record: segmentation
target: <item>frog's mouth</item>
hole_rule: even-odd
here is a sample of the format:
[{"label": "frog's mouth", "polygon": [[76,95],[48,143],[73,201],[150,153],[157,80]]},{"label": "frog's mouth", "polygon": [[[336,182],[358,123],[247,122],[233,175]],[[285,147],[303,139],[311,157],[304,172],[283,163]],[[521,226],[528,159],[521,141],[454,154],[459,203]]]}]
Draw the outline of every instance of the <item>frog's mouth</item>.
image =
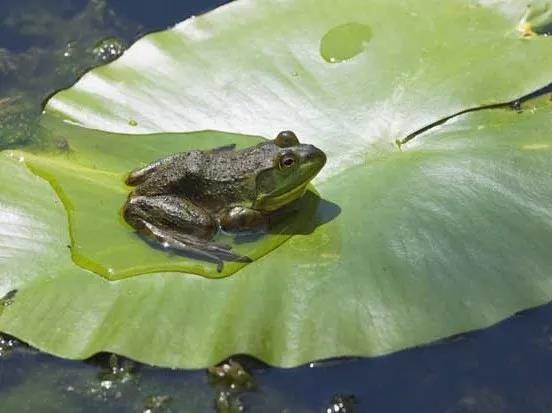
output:
[{"label": "frog's mouth", "polygon": [[257,199],[254,205],[254,208],[260,210],[270,212],[277,210],[299,198],[303,196],[307,189],[309,182],[304,183],[300,184],[284,193],[279,195],[265,195]]}]

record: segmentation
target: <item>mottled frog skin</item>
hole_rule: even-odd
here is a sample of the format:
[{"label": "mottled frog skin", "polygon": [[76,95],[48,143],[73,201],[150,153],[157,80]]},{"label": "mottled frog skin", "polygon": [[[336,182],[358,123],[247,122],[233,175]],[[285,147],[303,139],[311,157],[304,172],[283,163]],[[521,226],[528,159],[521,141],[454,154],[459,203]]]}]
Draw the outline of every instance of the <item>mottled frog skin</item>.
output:
[{"label": "mottled frog skin", "polygon": [[213,238],[220,230],[231,233],[267,231],[274,217],[279,216],[282,209],[303,195],[309,183],[323,167],[326,161],[324,152],[312,145],[301,144],[293,132],[284,130],[276,138],[242,150],[235,150],[233,145],[206,151],[193,151],[174,154],[131,172],[126,179],[127,185],[136,187],[129,196],[123,208],[123,215],[126,221],[140,233],[159,242],[164,246],[204,259],[216,262],[218,272],[222,271],[224,260],[247,262],[252,261],[247,257],[233,253],[229,246],[213,242]]}]

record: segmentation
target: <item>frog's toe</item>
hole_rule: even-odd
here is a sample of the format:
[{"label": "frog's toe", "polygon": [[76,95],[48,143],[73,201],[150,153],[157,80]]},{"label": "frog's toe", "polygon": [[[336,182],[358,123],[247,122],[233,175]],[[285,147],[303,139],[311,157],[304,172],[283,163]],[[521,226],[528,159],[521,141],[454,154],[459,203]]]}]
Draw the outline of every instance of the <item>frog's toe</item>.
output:
[{"label": "frog's toe", "polygon": [[233,262],[250,263],[254,261],[250,258],[251,257],[239,255],[228,252],[224,257],[220,257],[220,259],[217,263],[217,272],[222,272],[224,265],[224,260],[233,261]]}]

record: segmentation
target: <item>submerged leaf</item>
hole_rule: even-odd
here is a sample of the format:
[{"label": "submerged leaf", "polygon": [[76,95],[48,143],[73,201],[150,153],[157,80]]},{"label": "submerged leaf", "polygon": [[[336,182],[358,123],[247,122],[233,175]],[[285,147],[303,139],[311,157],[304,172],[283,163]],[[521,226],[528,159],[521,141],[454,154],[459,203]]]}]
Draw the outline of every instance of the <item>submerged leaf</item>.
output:
[{"label": "submerged leaf", "polygon": [[[27,154],[13,151],[12,156],[20,156],[34,173],[50,183],[62,201],[68,214],[71,239],[71,254],[76,264],[110,280],[116,280],[142,274],[163,271],[183,272],[217,278],[229,275],[243,267],[246,263],[226,262],[222,272],[217,272],[215,264],[172,252],[139,237],[121,216],[121,210],[131,189],[123,183],[129,170],[176,152],[198,149],[208,149],[228,143],[236,144],[238,148],[254,145],[261,140],[257,137],[209,131],[183,134],[119,135],[77,128],[66,125],[58,125],[55,132],[59,136],[65,136],[64,150],[53,153]],[[311,217],[317,206],[319,197],[311,191],[295,205],[301,212],[273,228],[269,234],[248,241],[225,236],[222,241],[231,245],[236,252],[254,259],[258,259],[288,239],[291,235],[305,230],[305,220]]]}]

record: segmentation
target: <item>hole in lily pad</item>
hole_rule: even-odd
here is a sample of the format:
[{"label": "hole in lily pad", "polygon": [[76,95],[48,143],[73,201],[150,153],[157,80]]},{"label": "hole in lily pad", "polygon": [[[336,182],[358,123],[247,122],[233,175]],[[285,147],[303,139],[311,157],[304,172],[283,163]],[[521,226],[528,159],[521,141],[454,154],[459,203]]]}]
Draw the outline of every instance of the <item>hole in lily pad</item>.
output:
[{"label": "hole in lily pad", "polygon": [[[121,209],[131,189],[123,183],[129,170],[170,154],[195,149],[208,149],[234,143],[239,148],[255,145],[263,139],[258,137],[210,131],[176,134],[131,135],[106,133],[65,125],[56,125],[57,137],[65,136],[72,150],[68,153],[53,152],[25,155],[25,163],[35,174],[47,180],[55,190],[66,209],[68,215],[72,257],[77,264],[110,280],[118,280],[141,274],[157,272],[185,272],[213,278],[226,277],[248,264],[225,261],[222,272],[217,272],[216,264],[155,247],[141,238],[122,218]],[[312,188],[294,206],[297,212],[271,229],[268,234],[252,238],[221,235],[213,241],[231,244],[234,252],[256,260],[280,245],[294,234],[311,232],[315,228],[310,224],[316,214],[320,199]]]}]

